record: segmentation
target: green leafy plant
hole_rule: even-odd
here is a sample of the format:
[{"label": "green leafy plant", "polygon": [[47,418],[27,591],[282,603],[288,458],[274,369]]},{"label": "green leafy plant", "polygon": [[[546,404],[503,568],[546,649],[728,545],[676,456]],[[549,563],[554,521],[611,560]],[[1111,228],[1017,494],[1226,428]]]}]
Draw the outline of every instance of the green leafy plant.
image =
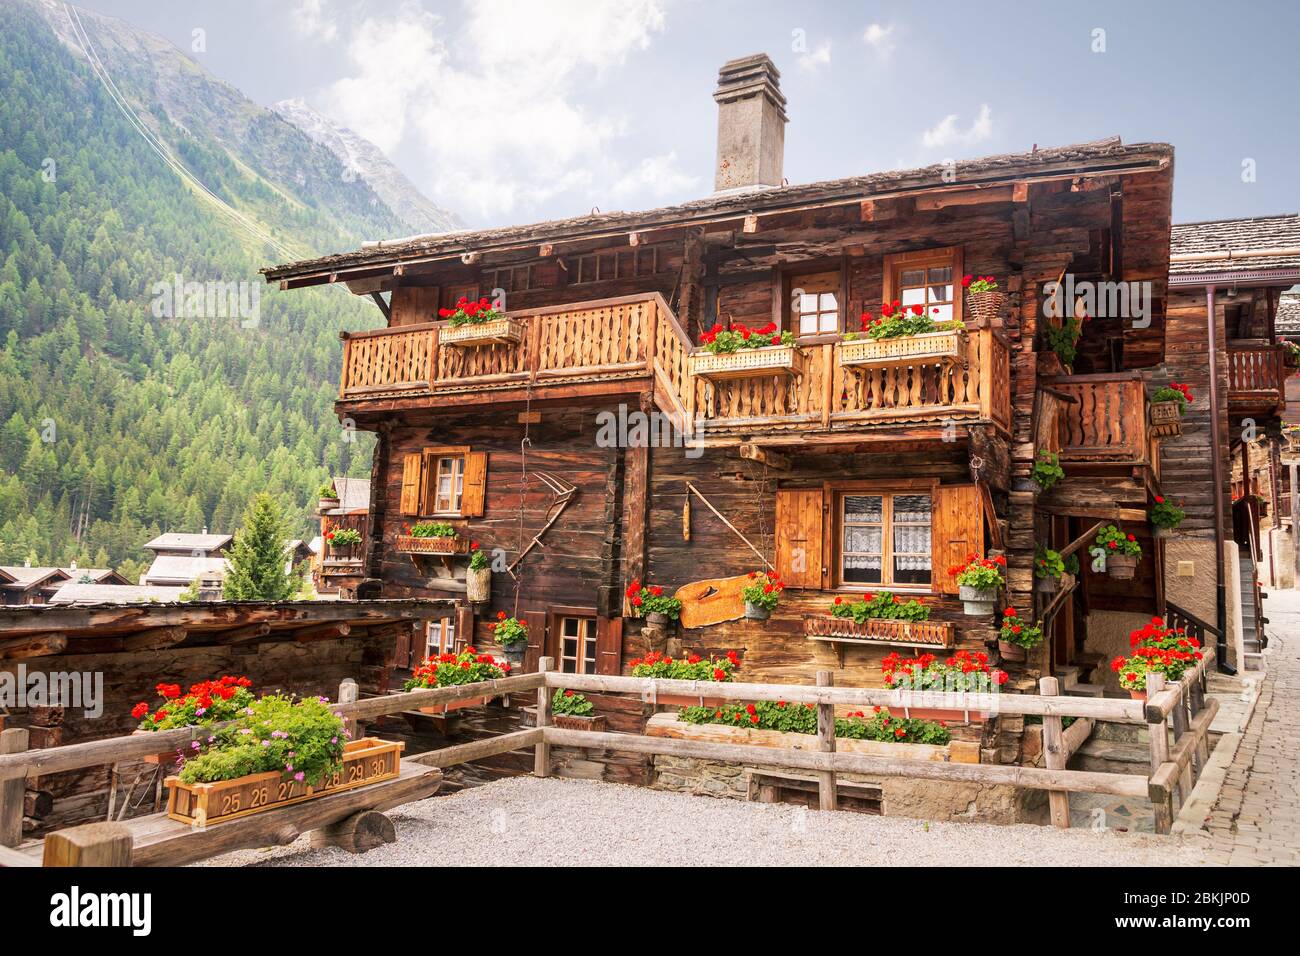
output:
[{"label": "green leafy plant", "polygon": [[[817,733],[817,713],[815,705],[783,701],[758,701],[749,704],[729,703],[718,706],[699,706],[683,708],[676,717],[680,721],[692,724],[715,724],[753,729],[813,735]],[[871,713],[857,711],[835,719],[835,736],[848,739],[865,739],[883,742],[920,743],[942,746],[951,741],[951,734],[941,722],[893,717],[885,707],[874,707]]]},{"label": "green leafy plant", "polygon": [[999,636],[1002,641],[1028,649],[1035,647],[1042,643],[1044,636],[1041,626],[1029,624],[1019,617],[1015,607],[1009,607],[1004,610],[1002,624]]},{"label": "green leafy plant", "polygon": [[666,679],[706,681],[731,681],[739,662],[736,652],[732,649],[723,659],[711,655],[707,659],[694,654],[676,659],[653,651],[642,658],[633,659],[630,663],[632,676]]},{"label": "green leafy plant", "polygon": [[1141,553],[1141,547],[1133,534],[1123,532],[1116,526],[1112,524],[1104,527],[1099,531],[1094,540],[1095,544],[1105,549],[1108,554],[1118,554],[1139,557]]},{"label": "green leafy plant", "polygon": [[1049,579],[1059,579],[1066,569],[1063,560],[1058,552],[1049,548],[1041,547],[1036,550],[1034,573],[1036,578]]},{"label": "green leafy plant", "polygon": [[741,595],[743,600],[753,605],[763,608],[769,612],[777,607],[784,584],[775,575],[767,572],[750,571],[749,576],[752,583],[742,588]]},{"label": "green leafy plant", "polygon": [[333,713],[325,698],[306,698],[299,700],[284,695],[267,695],[250,704],[234,724],[216,732],[197,756],[184,761],[179,777],[185,783],[212,782],[272,771],[280,773],[283,779],[292,779],[316,786],[325,776],[341,769],[346,735],[342,719]]},{"label": "green leafy plant", "polygon": [[528,625],[526,619],[520,619],[513,617],[508,617],[504,611],[498,611],[497,622],[492,622],[487,626],[493,631],[496,642],[506,648],[519,644],[526,644],[528,639]]},{"label": "green leafy plant", "polygon": [[1049,323],[1044,324],[1043,329],[1044,338],[1048,345],[1058,357],[1063,365],[1069,366],[1073,364],[1077,353],[1077,344],[1082,332],[1082,320],[1074,316],[1063,318],[1059,326]]},{"label": "green leafy plant", "polygon": [[455,308],[445,308],[439,309],[439,316],[449,320],[449,324],[453,327],[482,324],[504,318],[504,313],[493,308],[487,298],[483,297],[476,301],[471,301],[462,295],[457,302]]},{"label": "green leafy plant", "polygon": [[316,497],[323,499],[333,499],[337,500],[339,496],[332,482],[325,482],[320,488]]},{"label": "green leafy plant", "polygon": [[1064,478],[1065,474],[1059,463],[1059,456],[1054,452],[1043,450],[1037,456],[1029,476],[1043,491],[1047,491],[1059,481]]},{"label": "green leafy plant", "polygon": [[1157,403],[1170,401],[1178,403],[1180,415],[1184,414],[1188,403],[1194,400],[1189,385],[1175,382],[1157,389],[1151,397],[1151,403]]},{"label": "green leafy plant", "polygon": [[731,322],[726,328],[720,323],[715,324],[709,331],[702,333],[700,337],[703,348],[712,354],[728,354],[747,349],[752,349],[780,345],[788,346],[794,344],[796,338],[791,331],[779,331],[773,321],[762,327],[751,329],[742,323]]},{"label": "green leafy plant", "polygon": [[456,537],[457,533],[454,527],[446,522],[436,521],[438,522],[419,522],[413,525],[406,525],[405,530],[409,536],[420,538],[443,538]]},{"label": "green leafy plant", "polygon": [[625,592],[633,617],[642,618],[651,613],[662,614],[672,620],[679,620],[681,608],[681,600],[666,596],[663,587],[643,584],[634,579]]},{"label": "green leafy plant", "polygon": [[1154,499],[1155,503],[1149,511],[1148,516],[1153,525],[1165,529],[1172,529],[1178,527],[1185,518],[1185,510],[1169,502],[1162,496],[1157,495]]},{"label": "green leafy plant", "polygon": [[864,594],[859,600],[845,600],[843,596],[837,596],[832,603],[830,610],[833,617],[851,619],[856,623],[861,624],[870,619],[890,619],[912,621],[923,621],[929,619],[930,607],[915,599],[904,601],[900,596],[887,591]]},{"label": "green leafy plant", "polygon": [[955,320],[937,322],[932,316],[938,312],[937,308],[927,312],[923,305],[903,306],[896,300],[882,304],[880,316],[873,318],[870,312],[864,312],[860,318],[861,330],[871,339],[882,340],[934,332],[951,331],[964,328],[963,324]]},{"label": "green leafy plant", "polygon": [[906,689],[918,691],[965,692],[989,692],[1007,682],[1008,676],[1005,671],[990,669],[986,653],[959,650],[943,660],[928,652],[913,658],[903,658],[896,652],[892,652],[881,661],[881,671],[887,687],[894,689]]},{"label": "green leafy plant", "polygon": [[996,291],[998,287],[995,277],[989,276],[972,277],[971,275],[965,275],[962,280],[962,284],[969,293],[979,293]]},{"label": "green leafy plant", "polygon": [[1005,583],[1002,570],[1006,565],[1006,558],[1000,555],[992,559],[984,559],[973,553],[968,555],[967,564],[949,567],[949,575],[955,577],[958,585],[984,591],[1000,589]]},{"label": "green leafy plant", "polygon": [[593,704],[586,696],[571,689],[558,688],[552,697],[551,706],[552,712],[557,715],[583,717],[591,716],[595,709]]},{"label": "green leafy plant", "polygon": [[509,662],[499,662],[489,654],[480,654],[471,646],[458,653],[448,653],[427,659],[414,669],[411,677],[404,682],[404,690],[409,690],[461,685],[503,678],[511,669]]},{"label": "green leafy plant", "polygon": [[326,540],[335,547],[343,548],[356,546],[361,543],[362,537],[359,530],[345,527],[332,530],[325,535]]},{"label": "green leafy plant", "polygon": [[1080,564],[1077,552],[1074,552],[1064,558],[1063,563],[1064,571],[1072,575],[1077,576],[1080,572]]},{"label": "green leafy plant", "polygon": [[490,562],[485,552],[481,551],[478,541],[472,541],[470,545],[470,557],[468,566],[470,570],[477,571],[488,567]]}]

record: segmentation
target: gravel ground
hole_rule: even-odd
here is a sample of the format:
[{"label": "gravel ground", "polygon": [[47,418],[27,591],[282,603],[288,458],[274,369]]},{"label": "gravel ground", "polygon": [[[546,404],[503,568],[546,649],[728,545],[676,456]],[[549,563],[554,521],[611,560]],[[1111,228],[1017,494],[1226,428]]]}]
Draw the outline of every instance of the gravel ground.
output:
[{"label": "gravel ground", "polygon": [[1194,865],[1205,862],[1201,852],[1173,838],[1027,825],[1005,826],[970,823],[938,823],[844,812],[826,814],[786,805],[750,803],[596,782],[521,776],[410,804],[389,812],[396,825],[398,842],[356,856],[337,848],[311,849],[305,837],[286,847],[236,852],[206,862],[202,865],[345,866],[403,866],[444,865],[446,849],[458,865],[604,866],[959,865],[1069,865],[1073,866]]}]

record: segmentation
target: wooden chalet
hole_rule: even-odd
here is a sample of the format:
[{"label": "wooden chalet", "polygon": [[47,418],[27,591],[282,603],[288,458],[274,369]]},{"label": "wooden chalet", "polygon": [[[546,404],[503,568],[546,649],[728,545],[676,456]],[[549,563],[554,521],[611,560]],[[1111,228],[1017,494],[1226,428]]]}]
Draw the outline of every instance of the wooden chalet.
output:
[{"label": "wooden chalet", "polygon": [[311,571],[315,588],[322,594],[335,594],[345,597],[354,597],[364,573],[361,551],[342,553],[331,548],[326,537],[330,532],[345,528],[359,531],[364,541],[369,533],[370,479],[343,477],[333,477],[331,482],[337,497],[337,506],[319,509],[320,531],[311,560]]},{"label": "wooden chalet", "polygon": [[1284,484],[1282,425],[1294,363],[1288,356],[1278,318],[1284,291],[1300,281],[1300,214],[1174,225],[1172,234],[1166,371],[1171,379],[1190,383],[1197,398],[1184,422],[1183,435],[1165,442],[1167,493],[1185,500],[1187,533],[1169,547],[1179,549],[1178,559],[1196,562],[1207,571],[1170,579],[1182,583],[1179,600],[1225,633],[1224,657],[1232,666],[1258,667],[1265,616],[1259,581],[1278,580],[1281,567],[1292,562],[1290,542],[1274,526],[1289,503],[1289,483]]},{"label": "wooden chalet", "polygon": [[[781,168],[786,105],[772,61],[759,55],[727,63],[719,75],[717,192],[703,199],[639,213],[600,213],[533,225],[369,243],[358,250],[263,270],[282,290],[336,283],[377,302],[385,326],[343,335],[344,365],[335,412],[376,436],[363,571],[387,597],[439,596],[457,601],[444,622],[396,653],[407,665],[453,640],[491,646],[489,624],[501,610],[527,618],[533,628],[526,669],[550,655],[564,671],[618,674],[650,649],[740,653],[745,680],[810,683],[818,669],[833,669],[839,685],[880,686],[882,656],[934,646],[994,652],[994,620],[964,616],[948,568],[973,552],[1007,555],[1010,603],[1048,626],[1051,637],[1011,672],[1008,690],[1026,690],[1054,671],[1079,695],[1116,691],[1094,667],[1141,620],[1166,609],[1163,557],[1145,515],[1163,480],[1160,446],[1147,420],[1151,378],[1165,363],[1173,148],[1117,139],[803,185],[786,185]],[[895,298],[969,320],[957,354],[880,369],[853,364],[859,315]],[[1073,368],[1064,368],[1047,343],[1048,287],[1068,274],[1078,281],[1147,283],[1153,308],[1149,324],[1099,317],[1084,324]],[[815,629],[834,599],[884,588],[933,606],[927,641],[837,642]],[[705,370],[700,334],[718,323],[773,324],[798,336],[794,366],[722,378]],[[399,549],[404,524],[448,520],[466,537],[505,554],[486,604],[466,602],[463,556],[437,561]],[[438,311],[463,297],[503,297],[513,332],[493,345],[449,343]],[[1140,538],[1145,551],[1136,580],[1120,583],[1087,570],[1086,544],[1103,521],[1116,521]],[[627,614],[623,590],[634,578],[675,590],[689,586],[685,626],[665,633]],[[1033,593],[1032,561],[1037,545],[1076,549],[1086,565],[1077,588],[1049,601]],[[734,577],[773,566],[790,587],[769,621],[741,620]],[[965,316],[961,277],[993,274],[1011,298],[1004,316],[984,322]],[[987,761],[1017,763],[1022,721],[1009,719],[971,730]],[[671,426],[669,441],[601,441],[602,426],[644,415]],[[1041,497],[1027,478],[1037,449],[1057,451],[1068,477]]]}]

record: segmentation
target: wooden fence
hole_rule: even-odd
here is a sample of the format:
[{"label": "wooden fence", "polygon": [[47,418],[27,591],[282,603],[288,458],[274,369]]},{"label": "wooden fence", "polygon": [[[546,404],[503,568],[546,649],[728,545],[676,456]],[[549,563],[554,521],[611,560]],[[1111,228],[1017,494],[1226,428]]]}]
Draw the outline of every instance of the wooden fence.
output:
[{"label": "wooden fence", "polygon": [[[1177,684],[1166,686],[1162,675],[1150,674],[1146,701],[1061,696],[1055,677],[1042,678],[1038,695],[1000,694],[925,694],[925,705],[991,710],[1001,715],[1034,715],[1042,718],[1046,767],[932,762],[837,751],[834,729],[835,708],[887,707],[897,711],[916,704],[904,690],[834,687],[828,670],[819,673],[816,686],[668,680],[555,672],[553,658],[542,658],[539,672],[473,684],[409,692],[355,700],[355,682],[345,682],[335,709],[355,731],[356,724],[390,714],[471,699],[536,691],[536,727],[430,751],[402,761],[440,768],[534,747],[534,775],[545,778],[552,772],[551,747],[566,746],[760,765],[813,772],[819,780],[819,804],[823,810],[837,807],[836,775],[842,772],[1047,790],[1053,826],[1069,827],[1068,794],[1072,791],[1151,799],[1157,833],[1169,833],[1178,801],[1186,801],[1208,757],[1208,732],[1219,703],[1205,696],[1205,673],[1214,656],[1208,648],[1204,659]],[[818,713],[817,749],[788,749],[559,728],[551,723],[551,697],[560,688],[604,693],[633,694],[654,705],[660,695],[708,697],[736,701],[778,700],[815,705]],[[0,735],[0,865],[39,865],[41,845],[32,843],[19,851],[25,777],[133,760],[209,735],[213,727],[183,729],[28,751],[25,730],[9,730]],[[1098,720],[1149,726],[1151,758],[1150,774],[1120,774],[1065,769],[1066,762]],[[45,862],[55,864],[67,848],[66,837],[45,840]],[[267,818],[265,832],[280,840],[299,833],[275,828],[276,809],[254,816]],[[115,829],[103,837],[120,842],[123,830]],[[1065,717],[1075,718],[1069,728],[1062,726]]]}]

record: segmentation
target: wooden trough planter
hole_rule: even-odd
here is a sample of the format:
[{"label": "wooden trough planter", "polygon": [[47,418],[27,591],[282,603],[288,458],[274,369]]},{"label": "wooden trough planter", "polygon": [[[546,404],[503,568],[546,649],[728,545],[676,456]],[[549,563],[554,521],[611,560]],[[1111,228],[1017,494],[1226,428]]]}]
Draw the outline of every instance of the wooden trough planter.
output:
[{"label": "wooden trough planter", "polygon": [[455,701],[449,703],[423,707],[418,708],[420,713],[443,716],[450,712],[459,710],[485,706],[490,702],[491,697],[482,697]]},{"label": "wooden trough planter", "polygon": [[690,353],[691,374],[713,381],[720,381],[777,375],[788,377],[803,375],[803,354],[797,346],[767,346],[755,349],[744,349],[731,353],[711,353],[703,351]]},{"label": "wooden trough planter", "polygon": [[447,555],[466,554],[470,549],[470,540],[460,535],[452,537],[421,537],[398,535],[395,542],[395,549],[398,553],[413,554]]},{"label": "wooden trough planter", "polygon": [[606,715],[595,715],[585,716],[552,714],[552,722],[554,726],[564,729],[598,732],[602,732],[606,730],[607,719]]},{"label": "wooden trough planter", "polygon": [[954,645],[954,626],[951,622],[928,621],[907,621],[887,619],[869,619],[860,624],[850,619],[808,613],[804,618],[804,634],[810,638],[833,638],[873,644],[947,649]]},{"label": "wooden trough planter", "polygon": [[456,327],[446,326],[439,332],[439,344],[461,347],[509,345],[519,344],[523,336],[523,322],[514,319],[505,318],[476,324],[466,324]]},{"label": "wooden trough planter", "polygon": [[1179,409],[1179,403],[1175,401],[1155,402],[1150,405],[1149,417],[1152,436],[1160,438],[1176,437],[1181,435],[1181,413]]},{"label": "wooden trough planter", "polygon": [[946,360],[957,361],[964,360],[966,353],[966,332],[954,330],[878,340],[864,337],[841,342],[838,349],[839,365],[846,367],[882,368],[931,363]]},{"label": "wooden trough planter", "polygon": [[396,778],[399,774],[403,743],[368,737],[346,743],[341,770],[313,786],[283,777],[282,773],[274,771],[211,783],[186,784],[174,776],[163,781],[169,789],[167,816],[174,820],[200,827],[224,822],[260,812],[298,803],[328,794]]}]

